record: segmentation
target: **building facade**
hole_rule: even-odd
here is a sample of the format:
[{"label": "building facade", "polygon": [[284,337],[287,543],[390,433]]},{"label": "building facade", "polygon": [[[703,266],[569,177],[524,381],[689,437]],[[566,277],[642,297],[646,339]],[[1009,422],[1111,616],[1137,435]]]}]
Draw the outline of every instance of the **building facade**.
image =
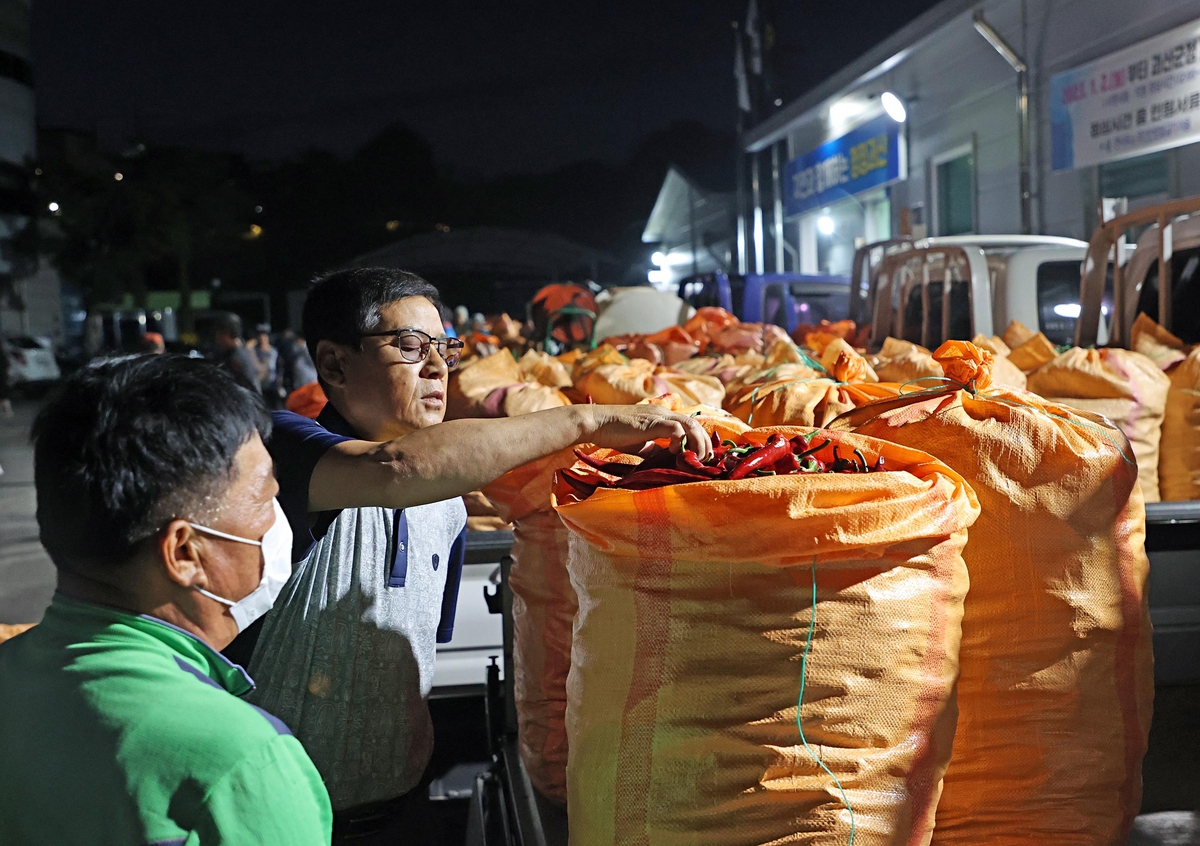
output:
[{"label": "building facade", "polygon": [[788,105],[742,136],[750,170],[745,269],[847,275],[856,246],[898,236],[1035,233],[1087,238],[1097,222],[1102,198],[1127,198],[1130,208],[1200,192],[1200,4],[1189,0],[985,0],[945,0],[807,94]]}]

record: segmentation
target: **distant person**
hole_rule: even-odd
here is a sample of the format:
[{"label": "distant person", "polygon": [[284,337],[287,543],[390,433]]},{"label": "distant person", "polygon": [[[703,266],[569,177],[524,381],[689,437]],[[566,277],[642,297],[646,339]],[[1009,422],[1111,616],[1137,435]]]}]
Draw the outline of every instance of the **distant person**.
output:
[{"label": "distant person", "polygon": [[281,408],[284,395],[279,373],[279,351],[271,344],[271,326],[267,323],[261,323],[255,326],[257,343],[253,349],[258,361],[260,382],[260,389],[270,408]]},{"label": "distant person", "polygon": [[279,719],[241,699],[254,688],[247,673],[218,652],[266,610],[290,574],[291,529],[274,497],[278,490],[264,441],[271,423],[258,395],[213,364],[180,356],[139,356],[104,360],[78,370],[40,413],[33,428],[37,516],[41,539],[57,570],[57,591],[40,624],[0,645],[0,843],[10,846],[29,844],[329,844],[332,816],[327,793],[307,753]]},{"label": "distant person", "polygon": [[468,308],[464,305],[457,305],[453,312],[456,337],[464,338],[472,332],[471,325],[471,316]]},{"label": "distant person", "polygon": [[[303,329],[328,401],[315,420],[277,411],[269,445],[281,486],[279,498],[293,527],[295,571],[274,611],[266,617],[250,666],[260,685],[251,700],[284,719],[305,746],[325,780],[335,812],[335,836],[348,842],[427,842],[428,796],[423,779],[434,746],[428,703],[437,643],[450,640],[464,549],[466,513],[460,497],[516,467],[584,441],[617,448],[668,437],[677,451],[686,442],[704,456],[712,447],[697,421],[654,406],[573,406],[502,419],[465,419],[443,423],[448,373],[458,362],[463,342],[444,337],[437,289],[411,273],[379,267],[335,272],[314,283],[303,310]],[[248,636],[232,646],[235,651],[250,649]]]},{"label": "distant person", "polygon": [[303,337],[298,337],[295,341],[294,358],[292,367],[294,390],[318,381],[317,371]]},{"label": "distant person", "polygon": [[216,350],[215,363],[231,371],[261,395],[261,380],[258,360],[253,351],[247,348],[243,340],[243,328],[240,316],[231,312],[226,312],[218,316],[214,329],[214,339]]},{"label": "distant person", "polygon": [[142,352],[150,354],[165,354],[165,342],[162,335],[156,332],[148,332],[143,336],[142,347]]},{"label": "distant person", "polygon": [[7,346],[2,335],[0,335],[0,418],[5,419],[12,418],[14,413],[11,400],[11,389],[9,372],[10,364]]}]

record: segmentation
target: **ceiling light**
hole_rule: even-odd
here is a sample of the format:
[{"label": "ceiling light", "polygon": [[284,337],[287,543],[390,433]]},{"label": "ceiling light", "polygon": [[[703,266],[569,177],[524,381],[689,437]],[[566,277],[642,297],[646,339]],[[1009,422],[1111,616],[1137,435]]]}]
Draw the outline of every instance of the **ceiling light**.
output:
[{"label": "ceiling light", "polygon": [[889,91],[885,91],[881,96],[882,105],[889,116],[898,123],[903,123],[906,119],[906,109],[902,100],[896,95]]},{"label": "ceiling light", "polygon": [[835,223],[832,217],[827,214],[822,214],[817,221],[817,228],[820,234],[827,236],[833,235],[835,231]]}]

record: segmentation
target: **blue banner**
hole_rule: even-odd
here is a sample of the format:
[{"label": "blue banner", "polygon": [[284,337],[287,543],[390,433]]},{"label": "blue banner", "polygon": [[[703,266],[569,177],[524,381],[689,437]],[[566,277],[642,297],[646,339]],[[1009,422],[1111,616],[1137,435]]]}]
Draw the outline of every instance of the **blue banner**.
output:
[{"label": "blue banner", "polygon": [[849,196],[902,179],[907,177],[901,126],[885,114],[862,125],[850,132],[788,162],[785,169],[785,206],[789,216],[834,203]]}]

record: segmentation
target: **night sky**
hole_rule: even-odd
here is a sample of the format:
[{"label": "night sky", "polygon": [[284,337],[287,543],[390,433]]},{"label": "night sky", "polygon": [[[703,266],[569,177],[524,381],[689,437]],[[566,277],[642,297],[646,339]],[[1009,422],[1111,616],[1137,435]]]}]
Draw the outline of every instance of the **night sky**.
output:
[{"label": "night sky", "polygon": [[[732,129],[736,117],[730,20],[745,20],[745,0],[613,0],[603,3],[390,2],[308,3],[171,3],[125,0],[118,3],[80,3],[76,0],[33,0],[34,71],[40,123],[96,129],[105,144],[116,147],[136,134],[154,141],[239,151],[257,159],[286,157],[311,146],[348,154],[389,123],[402,120],[429,140],[439,161],[463,175],[539,172],[582,159],[619,160],[643,136],[681,119],[698,120],[716,129]],[[778,66],[786,100],[813,86],[931,5],[930,0],[898,0],[860,4],[780,0]]]}]

